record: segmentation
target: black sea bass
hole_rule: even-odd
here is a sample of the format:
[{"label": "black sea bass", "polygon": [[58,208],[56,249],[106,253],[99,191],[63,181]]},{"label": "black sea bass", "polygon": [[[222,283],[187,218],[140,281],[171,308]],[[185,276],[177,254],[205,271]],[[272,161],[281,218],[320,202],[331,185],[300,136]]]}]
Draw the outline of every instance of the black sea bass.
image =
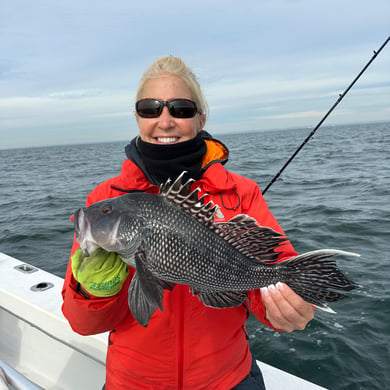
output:
[{"label": "black sea bass", "polygon": [[74,220],[77,240],[86,256],[90,255],[99,247],[111,252],[117,252],[124,261],[137,270],[129,286],[129,306],[134,318],[145,327],[157,307],[163,311],[163,289],[173,289],[176,284],[189,285],[190,290],[207,306],[221,308],[238,306],[247,299],[246,291],[282,282],[287,284],[305,300],[322,309],[329,310],[325,303],[340,300],[346,296],[336,291],[348,291],[357,287],[338,268],[334,260],[328,259],[335,255],[359,256],[353,253],[328,249],[309,252],[275,264],[278,257],[277,249],[286,238],[270,228],[259,226],[253,218],[245,215],[239,215],[224,223],[215,223],[213,218],[218,206],[204,202],[204,196],[198,198],[198,190],[191,191],[192,180],[182,184],[182,175],[172,185],[169,181],[162,186],[158,195],[136,192],[99,202],[76,211]]}]

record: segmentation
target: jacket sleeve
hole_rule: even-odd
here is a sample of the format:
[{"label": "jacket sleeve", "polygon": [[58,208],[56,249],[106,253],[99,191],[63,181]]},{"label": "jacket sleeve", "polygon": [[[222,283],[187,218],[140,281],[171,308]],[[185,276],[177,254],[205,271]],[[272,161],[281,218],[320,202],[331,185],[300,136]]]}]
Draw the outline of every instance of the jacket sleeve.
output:
[{"label": "jacket sleeve", "polygon": [[[277,221],[270,211],[266,202],[262,195],[258,186],[254,183],[248,192],[249,187],[243,194],[242,199],[242,212],[256,219],[260,225],[269,227],[278,232],[284,234],[282,229]],[[250,300],[251,310],[258,320],[262,322],[265,325],[275,329],[267,319],[265,307],[261,297],[260,289],[252,290],[247,292]],[[279,255],[279,261],[281,261],[297,255],[297,254],[290,242],[287,239],[280,247],[281,252]]]},{"label": "jacket sleeve", "polygon": [[[129,266],[130,272],[119,293],[111,297],[103,298],[94,296],[87,293],[74,278],[72,271],[70,258],[68,265],[62,292],[63,300],[62,311],[74,331],[83,335],[90,335],[112,330],[124,321],[135,321],[128,307],[128,288],[131,280],[134,274],[134,270]],[[88,196],[86,204],[88,206],[103,198],[104,200],[103,190],[101,186],[96,189]],[[71,257],[80,245],[74,240],[71,252]],[[109,197],[106,192],[106,198]]]},{"label": "jacket sleeve", "polygon": [[[96,297],[85,292],[73,276],[71,266],[71,258],[69,261],[62,292],[63,300],[62,310],[70,325],[75,332],[84,335],[90,335],[112,330],[126,320],[134,320],[128,308],[128,295],[127,291],[134,272],[130,267],[130,274],[124,283],[119,293],[115,296],[104,298]],[[72,255],[79,245],[75,241],[71,253]]]}]

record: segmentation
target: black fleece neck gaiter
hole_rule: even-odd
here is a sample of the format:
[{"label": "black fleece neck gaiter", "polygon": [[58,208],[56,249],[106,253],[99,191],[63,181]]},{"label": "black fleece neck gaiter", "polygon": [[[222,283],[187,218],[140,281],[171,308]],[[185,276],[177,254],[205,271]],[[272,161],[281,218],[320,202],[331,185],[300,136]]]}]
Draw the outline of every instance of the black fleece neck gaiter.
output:
[{"label": "black fleece neck gaiter", "polygon": [[183,180],[191,178],[195,180],[199,179],[202,174],[201,166],[203,157],[207,150],[206,144],[200,132],[197,136],[190,140],[173,144],[162,145],[145,142],[138,137],[134,140],[136,149],[144,166],[139,168],[146,170],[147,175],[152,184],[159,185],[169,179],[174,180],[184,171],[188,171]]}]

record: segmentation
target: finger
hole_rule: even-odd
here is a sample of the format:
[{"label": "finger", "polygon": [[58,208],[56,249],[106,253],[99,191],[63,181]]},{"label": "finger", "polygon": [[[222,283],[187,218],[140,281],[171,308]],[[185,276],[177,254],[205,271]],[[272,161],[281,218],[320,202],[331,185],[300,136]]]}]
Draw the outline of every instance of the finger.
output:
[{"label": "finger", "polygon": [[272,300],[272,304],[269,309],[269,313],[274,322],[281,326],[285,330],[289,332],[294,330],[299,327],[302,321],[300,315],[283,295],[281,291],[276,286],[272,285],[268,287],[269,289]]},{"label": "finger", "polygon": [[289,286],[283,283],[279,282],[275,285],[277,289],[283,297],[296,312],[308,322],[314,317],[314,310],[312,305],[306,301],[292,290]]},{"label": "finger", "polygon": [[274,328],[284,330],[290,332],[294,330],[292,325],[286,320],[279,307],[275,299],[275,293],[276,295],[275,287],[271,285],[272,286],[266,287],[261,289],[262,297],[266,310],[266,314],[267,318],[270,322]]},{"label": "finger", "polygon": [[271,291],[271,286],[267,287],[265,287],[261,288],[262,299],[264,304],[267,311],[267,316],[268,320],[269,318],[268,314],[273,313],[274,313],[274,317],[281,315],[280,311],[274,300],[273,295],[274,295]]},{"label": "finger", "polygon": [[[285,285],[276,287],[272,285],[262,290],[262,294],[268,319],[275,328],[282,329],[289,332],[298,329],[303,330],[307,324],[313,317],[313,310],[310,304],[308,304],[299,297],[297,299],[294,292]],[[299,309],[298,310],[293,305],[297,305]]]}]

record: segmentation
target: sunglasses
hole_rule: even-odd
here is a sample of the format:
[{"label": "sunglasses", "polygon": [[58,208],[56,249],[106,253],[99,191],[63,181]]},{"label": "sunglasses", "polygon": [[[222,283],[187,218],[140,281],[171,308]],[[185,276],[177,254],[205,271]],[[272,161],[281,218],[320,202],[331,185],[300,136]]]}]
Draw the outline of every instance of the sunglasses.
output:
[{"label": "sunglasses", "polygon": [[147,118],[156,118],[160,116],[162,112],[164,106],[167,106],[169,112],[172,117],[184,119],[189,118],[193,118],[199,111],[195,102],[191,100],[187,99],[172,99],[165,101],[159,99],[149,98],[145,98],[147,99],[142,99],[136,102],[135,108],[137,113],[140,117]]}]

